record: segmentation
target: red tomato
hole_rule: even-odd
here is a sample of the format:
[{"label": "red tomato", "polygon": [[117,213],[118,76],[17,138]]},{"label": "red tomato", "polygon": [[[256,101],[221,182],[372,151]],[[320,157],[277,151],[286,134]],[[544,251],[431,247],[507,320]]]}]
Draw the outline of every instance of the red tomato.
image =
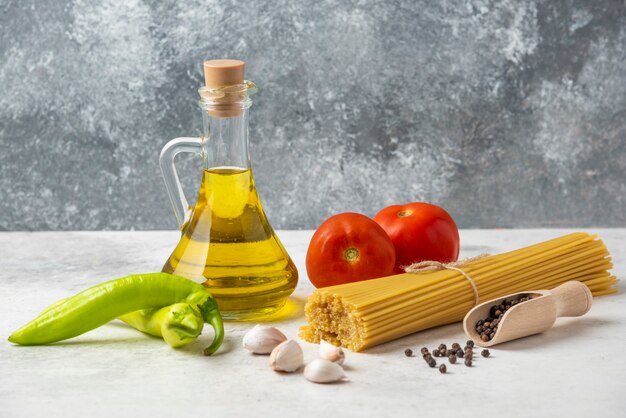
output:
[{"label": "red tomato", "polygon": [[452,217],[442,208],[432,204],[420,202],[416,202],[403,205],[395,205],[384,208],[373,218],[386,231],[394,245],[396,252],[396,266],[393,272],[398,273],[404,272],[402,268],[418,261],[430,260],[448,262],[457,260],[460,247],[458,229]]},{"label": "red tomato", "polygon": [[313,236],[308,249],[306,259],[306,266],[309,279],[316,288],[370,279],[390,275],[395,264],[395,250],[391,241],[383,229],[371,219],[358,213],[343,213],[331,217],[321,224]]}]

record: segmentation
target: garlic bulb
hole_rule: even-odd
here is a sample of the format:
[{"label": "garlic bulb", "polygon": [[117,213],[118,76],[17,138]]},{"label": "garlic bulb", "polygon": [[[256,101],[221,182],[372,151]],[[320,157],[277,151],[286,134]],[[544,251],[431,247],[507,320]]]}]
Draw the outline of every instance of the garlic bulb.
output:
[{"label": "garlic bulb", "polygon": [[327,360],[339,365],[343,364],[345,359],[345,355],[341,347],[337,347],[332,344],[322,340],[320,342],[320,357]]},{"label": "garlic bulb", "polygon": [[274,371],[293,372],[299,369],[304,363],[304,357],[302,349],[298,343],[292,340],[283,342],[274,348],[270,355],[270,366]]},{"label": "garlic bulb", "polygon": [[304,370],[304,375],[307,380],[317,383],[329,383],[347,379],[341,366],[337,364],[324,359],[316,359],[307,365]]},{"label": "garlic bulb", "polygon": [[274,348],[281,343],[287,340],[287,337],[280,331],[274,327],[268,326],[257,325],[246,333],[243,339],[243,347],[255,354],[270,354]]}]

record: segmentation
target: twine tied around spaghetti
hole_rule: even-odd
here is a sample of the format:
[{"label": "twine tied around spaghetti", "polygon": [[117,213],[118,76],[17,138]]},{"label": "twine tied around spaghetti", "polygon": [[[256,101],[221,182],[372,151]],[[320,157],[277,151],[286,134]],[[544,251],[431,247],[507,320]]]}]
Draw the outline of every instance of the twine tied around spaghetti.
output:
[{"label": "twine tied around spaghetti", "polygon": [[478,305],[479,299],[479,293],[475,282],[467,273],[460,268],[470,263],[484,258],[491,255],[487,253],[483,253],[476,256],[452,262],[446,263],[435,261],[423,261],[411,264],[411,265],[404,267],[405,273],[418,273],[428,271],[435,271],[447,269],[456,271],[462,274],[468,281],[471,285],[474,293],[475,301],[475,306]]}]

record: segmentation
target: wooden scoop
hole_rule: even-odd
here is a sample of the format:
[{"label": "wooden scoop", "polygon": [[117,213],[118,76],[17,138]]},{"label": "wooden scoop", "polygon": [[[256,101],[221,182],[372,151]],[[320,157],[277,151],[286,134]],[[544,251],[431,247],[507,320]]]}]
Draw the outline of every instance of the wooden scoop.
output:
[{"label": "wooden scoop", "polygon": [[[478,345],[487,347],[515,339],[543,332],[551,328],[558,317],[573,317],[580,316],[588,312],[592,304],[592,293],[584,283],[577,281],[569,281],[552,290],[544,290],[515,293],[507,296],[482,303],[473,308],[465,317],[463,323],[465,333]],[[509,308],[501,318],[494,336],[490,341],[485,342],[481,340],[480,335],[475,329],[476,322],[489,316],[490,310],[493,306],[501,304],[505,300],[519,299],[522,295],[531,295],[532,299],[518,304]]]}]

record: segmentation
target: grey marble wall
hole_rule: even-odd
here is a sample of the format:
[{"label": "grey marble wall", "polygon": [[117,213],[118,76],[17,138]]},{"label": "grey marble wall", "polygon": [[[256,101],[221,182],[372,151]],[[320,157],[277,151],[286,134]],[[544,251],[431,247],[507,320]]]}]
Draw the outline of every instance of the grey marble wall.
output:
[{"label": "grey marble wall", "polygon": [[[239,58],[248,62],[248,77],[261,87],[252,109],[251,144],[256,181],[272,224],[277,228],[313,228],[333,212],[356,211],[371,214],[393,202],[424,200],[445,206],[463,227],[626,226],[626,7],[623,1],[348,1],[237,1],[75,0],[45,1],[0,0],[0,230],[172,228],[176,226],[157,165],[159,149],[172,137],[199,134],[201,123],[196,103],[203,59],[226,57]],[[199,181],[200,160],[190,157],[180,158],[180,175],[191,198]]]}]

